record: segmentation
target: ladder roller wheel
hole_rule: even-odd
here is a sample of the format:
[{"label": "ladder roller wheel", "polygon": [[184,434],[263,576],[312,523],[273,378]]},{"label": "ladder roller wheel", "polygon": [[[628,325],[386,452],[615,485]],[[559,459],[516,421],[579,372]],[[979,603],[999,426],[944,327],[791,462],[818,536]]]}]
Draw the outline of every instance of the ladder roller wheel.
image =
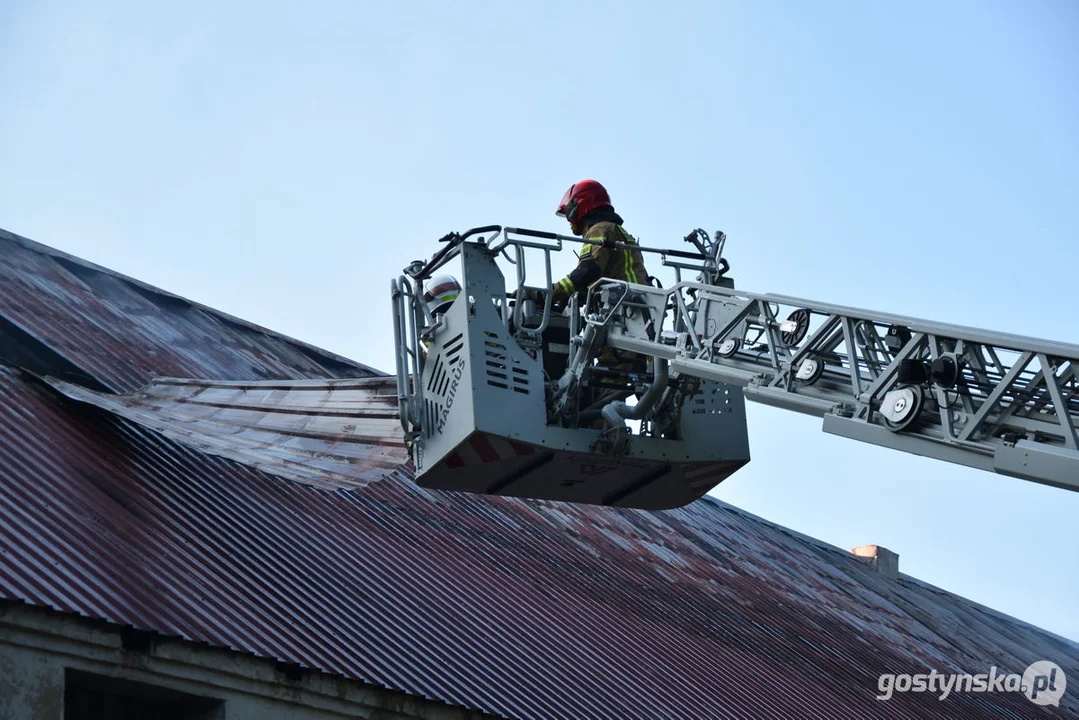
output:
[{"label": "ladder roller wheel", "polygon": [[796,324],[792,331],[786,331],[781,333],[782,342],[788,347],[796,346],[803,341],[808,331],[811,317],[808,309],[796,309],[790,313],[787,320]]},{"label": "ladder roller wheel", "polygon": [[800,362],[796,371],[795,378],[799,383],[807,385],[812,385],[818,381],[823,374],[826,365],[822,359],[815,357],[807,357]]},{"label": "ladder roller wheel", "polygon": [[728,358],[736,354],[741,347],[742,344],[740,340],[736,338],[728,338],[719,345],[716,351],[721,357]]},{"label": "ladder roller wheel", "polygon": [[907,385],[898,387],[886,393],[880,404],[880,412],[884,419],[885,427],[894,432],[901,432],[916,422],[924,405],[925,395],[923,388],[917,385]]}]

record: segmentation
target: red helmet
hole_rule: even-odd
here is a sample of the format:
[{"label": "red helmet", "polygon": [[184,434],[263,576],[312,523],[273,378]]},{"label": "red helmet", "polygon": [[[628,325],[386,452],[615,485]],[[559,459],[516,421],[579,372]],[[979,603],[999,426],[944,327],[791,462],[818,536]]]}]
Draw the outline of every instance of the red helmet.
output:
[{"label": "red helmet", "polygon": [[599,182],[589,179],[585,179],[571,186],[564,195],[555,214],[564,217],[573,225],[594,210],[603,207],[611,207],[611,200],[606,190]]}]

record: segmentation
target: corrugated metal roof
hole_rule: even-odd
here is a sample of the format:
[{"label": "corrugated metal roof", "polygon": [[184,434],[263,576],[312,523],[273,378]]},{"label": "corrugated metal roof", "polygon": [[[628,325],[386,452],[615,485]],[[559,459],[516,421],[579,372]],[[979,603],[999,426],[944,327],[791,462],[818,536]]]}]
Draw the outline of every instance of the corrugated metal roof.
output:
[{"label": "corrugated metal roof", "polygon": [[[1079,679],[1079,645],[914,580],[889,581],[856,557],[707,498],[675,511],[650,512],[426,491],[410,482],[405,468],[363,488],[329,492],[285,481],[240,463],[192,449],[125,419],[65,398],[44,383],[9,366],[0,371],[0,597],[278,659],[424,697],[509,717],[535,718],[1048,717],[1079,713],[1071,692],[1059,711],[1038,707],[1017,694],[955,694],[943,702],[928,694],[898,694],[886,703],[875,699],[881,672],[1022,670],[1033,661],[1049,659]],[[105,353],[80,367],[122,386],[182,361],[168,355],[168,343],[152,343],[163,349],[138,372],[108,374]],[[54,303],[32,338],[36,361],[71,321],[66,304]],[[200,371],[195,338],[182,351],[189,375],[208,378],[226,369],[212,352]],[[20,279],[23,292],[59,293],[48,274]],[[109,304],[96,319],[108,336],[109,312],[123,327],[123,308]],[[26,303],[7,283],[0,316],[8,317],[10,298]],[[78,358],[78,336],[62,349]],[[268,357],[263,368],[288,365]],[[321,369],[324,378],[348,367]]]},{"label": "corrugated metal roof", "polygon": [[46,375],[117,392],[133,391],[158,376],[229,380],[251,380],[364,377],[382,374],[368,367],[280,335],[0,229],[0,358]]},{"label": "corrugated metal roof", "polygon": [[69,398],[86,402],[126,418],[196,450],[234,460],[288,479],[321,488],[359,487],[380,479],[409,460],[399,419],[396,378],[378,377],[348,380],[259,381],[237,382],[162,378],[128,395],[101,393],[50,378],[46,381]]}]

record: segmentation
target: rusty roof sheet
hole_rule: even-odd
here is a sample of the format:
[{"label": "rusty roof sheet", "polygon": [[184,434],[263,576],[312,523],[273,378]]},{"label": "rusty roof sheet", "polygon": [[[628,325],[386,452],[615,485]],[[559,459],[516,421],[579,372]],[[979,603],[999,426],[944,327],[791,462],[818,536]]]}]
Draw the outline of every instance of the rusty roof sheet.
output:
[{"label": "rusty roof sheet", "polygon": [[[77,360],[79,339],[49,340],[64,326],[67,308],[58,302],[36,334],[6,335],[0,382],[0,597],[280,660],[495,715],[524,718],[1050,717],[1079,714],[1074,692],[1065,695],[1060,711],[1035,706],[1018,694],[898,694],[885,703],[875,698],[881,672],[1019,671],[1035,660],[1051,659],[1079,678],[1079,645],[905,576],[889,581],[862,559],[708,498],[674,511],[652,512],[426,491],[410,482],[406,466],[365,487],[326,491],[286,481],[230,459],[196,450],[122,417],[65,397],[36,376],[14,367],[13,356],[54,368],[63,364],[46,352],[54,346]],[[209,377],[223,370],[222,359],[209,350],[200,371],[196,337],[177,350],[191,375]],[[129,384],[179,362],[164,342],[138,373],[128,357]],[[22,277],[18,287],[56,297],[53,275]],[[78,367],[91,379],[124,377],[106,368],[104,354]],[[332,377],[347,366],[296,369],[295,377]],[[95,319],[109,336],[109,311],[124,328],[123,308],[111,304]],[[13,296],[10,281],[0,302],[0,318],[7,318]],[[266,358],[263,367],[288,368],[284,359]],[[248,337],[251,344],[288,342]]]},{"label": "rusty roof sheet", "polygon": [[0,359],[96,389],[127,393],[160,376],[229,380],[250,380],[365,377],[383,374],[371,368],[286,337],[0,229]]},{"label": "rusty roof sheet", "polygon": [[46,380],[66,396],[120,415],[196,450],[237,461],[290,480],[325,489],[362,486],[380,479],[409,460],[399,419],[396,378],[376,377],[346,380],[260,381],[235,382],[161,378],[128,395],[97,392],[52,378]]}]

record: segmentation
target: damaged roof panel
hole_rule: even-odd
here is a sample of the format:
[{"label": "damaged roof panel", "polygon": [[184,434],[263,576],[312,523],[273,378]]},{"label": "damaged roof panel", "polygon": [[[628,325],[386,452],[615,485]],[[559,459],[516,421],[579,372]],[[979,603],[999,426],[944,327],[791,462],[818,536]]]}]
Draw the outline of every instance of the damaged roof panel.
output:
[{"label": "damaged roof panel", "polygon": [[94,405],[137,423],[196,450],[234,460],[294,481],[323,488],[359,487],[378,479],[409,460],[397,411],[396,379],[378,377],[348,380],[315,380],[284,384],[280,381],[238,382],[160,379],[128,395],[104,394],[51,378],[47,381],[67,397]]}]

